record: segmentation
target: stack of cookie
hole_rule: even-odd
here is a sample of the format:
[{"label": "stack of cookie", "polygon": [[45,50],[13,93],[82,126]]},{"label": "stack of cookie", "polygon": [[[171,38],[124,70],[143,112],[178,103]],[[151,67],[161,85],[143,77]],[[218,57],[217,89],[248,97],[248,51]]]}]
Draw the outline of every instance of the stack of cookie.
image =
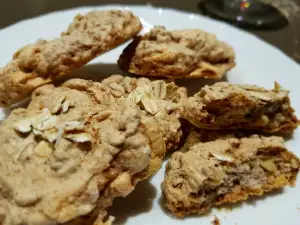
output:
[{"label": "stack of cookie", "polygon": [[[287,185],[293,185],[300,167],[299,159],[285,148],[283,138],[269,134],[293,133],[299,123],[289,102],[288,93],[277,84],[274,90],[269,91],[252,85],[236,85],[223,82],[218,82],[211,86],[199,87],[200,91],[192,97],[187,97],[187,89],[173,83],[176,78],[202,78],[221,79],[235,64],[235,54],[231,47],[214,36],[199,29],[168,31],[163,27],[156,27],[143,36],[137,36],[143,27],[140,20],[129,11],[110,10],[91,12],[85,15],[77,15],[66,31],[58,38],[50,41],[42,40],[24,47],[15,53],[13,59],[0,72],[0,105],[6,107],[19,102],[30,95],[31,101],[27,107],[13,110],[0,126],[0,225],[40,225],[61,224],[76,225],[87,224],[108,225],[113,222],[113,216],[107,216],[106,210],[117,196],[126,196],[133,191],[136,184],[156,173],[160,168],[166,151],[175,151],[167,166],[165,179],[161,185],[167,208],[178,216],[194,213],[205,213],[214,206],[247,199],[251,195],[259,195]],[[82,66],[94,58],[131,38],[134,38],[119,58],[118,63],[121,69],[132,74],[127,76],[113,75],[99,82],[81,79],[67,79],[73,70]],[[169,79],[153,79],[153,77],[164,77]],[[152,78],[134,77],[133,74]]]},{"label": "stack of cookie", "polygon": [[277,84],[275,89],[270,91],[251,85],[236,85],[223,82],[219,82],[211,86],[205,86],[196,94],[184,103],[183,117],[193,125],[184,146],[177,152],[173,154],[167,166],[165,179],[162,185],[162,189],[166,200],[166,205],[175,215],[180,216],[193,213],[205,213],[213,207],[226,203],[232,203],[247,199],[250,195],[260,195],[287,185],[293,186],[300,166],[298,158],[284,147],[284,138],[272,134],[292,134],[297,127],[298,121],[293,113],[287,91],[281,90]]}]

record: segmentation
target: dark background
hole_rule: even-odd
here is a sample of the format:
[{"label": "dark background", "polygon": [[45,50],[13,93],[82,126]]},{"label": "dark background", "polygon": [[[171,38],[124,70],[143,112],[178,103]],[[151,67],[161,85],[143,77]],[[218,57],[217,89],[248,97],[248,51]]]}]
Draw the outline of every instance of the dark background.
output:
[{"label": "dark background", "polygon": [[[109,1],[97,0],[7,0],[1,2],[0,11],[0,29],[12,24],[23,19],[33,17],[54,11],[83,6],[98,6],[104,4],[150,4],[157,7],[170,7],[194,13],[201,13],[197,7],[200,0],[152,0],[148,1],[128,0],[113,0]],[[300,64],[300,14],[299,16],[290,18],[290,24],[285,28],[278,30],[250,30],[250,32],[254,33],[263,39],[279,48]],[[294,0],[299,6],[300,4],[300,0]]]}]

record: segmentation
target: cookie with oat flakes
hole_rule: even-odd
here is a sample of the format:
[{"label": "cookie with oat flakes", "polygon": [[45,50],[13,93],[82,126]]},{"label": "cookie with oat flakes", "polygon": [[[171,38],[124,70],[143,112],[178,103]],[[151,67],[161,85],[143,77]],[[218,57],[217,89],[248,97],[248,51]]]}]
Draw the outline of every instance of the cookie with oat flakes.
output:
[{"label": "cookie with oat flakes", "polygon": [[7,106],[18,102],[30,95],[31,92],[38,87],[55,81],[62,78],[66,78],[71,71],[84,65],[102,53],[108,51],[138,34],[142,27],[140,20],[129,11],[112,10],[106,11],[92,11],[84,15],[77,15],[66,31],[62,33],[60,37],[52,40],[41,40],[33,44],[26,45],[14,54],[13,60],[6,65],[0,72],[0,106]]},{"label": "cookie with oat flakes", "polygon": [[141,110],[147,115],[155,118],[164,136],[166,144],[168,150],[174,150],[178,148],[183,133],[182,128],[181,117],[184,103],[187,99],[187,91],[185,87],[179,87],[173,82],[165,80],[152,80],[145,78],[135,78],[127,76],[116,75],[112,75],[100,83],[104,84],[110,90],[115,99],[121,99],[125,98],[130,100],[140,107]]},{"label": "cookie with oat flakes", "polygon": [[[59,87],[49,84],[38,88],[33,94],[32,100],[27,109],[16,109],[2,123],[0,129],[1,162],[0,167],[0,182],[1,186],[0,199],[0,221],[2,225],[31,224],[65,224],[69,225],[90,224],[112,224],[112,216],[105,222],[107,208],[111,205],[114,198],[121,196],[125,197],[134,190],[136,183],[151,176],[160,168],[165,151],[165,145],[162,134],[154,118],[145,116],[136,105],[129,101],[116,102],[112,105],[103,105],[102,102],[110,100],[110,92],[105,92],[105,87],[99,83],[77,79],[76,82],[71,82]],[[85,89],[86,84],[89,88]]]},{"label": "cookie with oat flakes", "polygon": [[233,49],[226,43],[218,40],[215,35],[203,31],[199,29],[192,29],[168,31],[163,27],[158,26],[153,28],[150,32],[142,36],[136,37],[127,47],[123,52],[118,61],[119,67],[123,70],[137,75],[153,77],[155,76],[166,77],[173,79],[186,78],[200,78],[221,79],[229,70],[235,66],[235,54]]},{"label": "cookie with oat flakes", "polygon": [[294,109],[291,107],[289,95],[288,91],[280,89],[277,84],[274,90],[269,90],[253,85],[242,85],[232,84],[225,82],[218,82],[213,85],[204,87],[196,94],[188,99],[184,107],[184,117],[191,123],[197,127],[212,130],[233,130],[238,129],[249,130],[253,130],[270,133],[282,132],[283,133],[292,133],[297,127],[299,122],[294,113]]},{"label": "cookie with oat flakes", "polygon": [[213,207],[228,203],[233,203],[245,200],[252,196],[260,196],[266,193],[283,187],[287,185],[293,186],[300,167],[300,162],[298,158],[284,147],[284,139],[276,136],[266,137],[254,135],[253,136],[240,138],[230,137],[202,143],[196,141],[189,146],[185,152],[179,151],[174,153],[168,163],[166,169],[166,175],[162,185],[162,189],[165,200],[165,206],[176,216],[183,217],[189,214],[203,214],[208,212]]}]

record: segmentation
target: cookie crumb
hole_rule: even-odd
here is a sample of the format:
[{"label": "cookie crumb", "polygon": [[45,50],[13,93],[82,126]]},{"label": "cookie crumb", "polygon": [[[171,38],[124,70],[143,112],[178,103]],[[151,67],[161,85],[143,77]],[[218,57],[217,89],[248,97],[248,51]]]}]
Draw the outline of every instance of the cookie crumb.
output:
[{"label": "cookie crumb", "polygon": [[215,215],[213,221],[211,221],[211,224],[214,225],[221,225],[219,218],[216,216]]},{"label": "cookie crumb", "polygon": [[218,207],[217,210],[219,211],[223,211],[227,213],[228,213],[232,212],[232,208],[229,206],[221,206],[223,207]]}]

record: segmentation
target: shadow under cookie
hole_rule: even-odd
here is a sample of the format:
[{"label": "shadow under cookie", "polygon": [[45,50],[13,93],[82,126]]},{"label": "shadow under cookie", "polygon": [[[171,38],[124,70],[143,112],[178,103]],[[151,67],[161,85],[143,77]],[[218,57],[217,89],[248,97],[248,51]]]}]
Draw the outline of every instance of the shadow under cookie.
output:
[{"label": "shadow under cookie", "polygon": [[175,81],[175,82],[178,86],[182,86],[187,88],[188,94],[188,96],[192,96],[198,92],[199,92],[200,89],[206,85],[212,85],[218,82],[228,82],[228,80],[227,76],[223,76],[220,80],[215,80],[202,78],[194,79],[180,79]]},{"label": "shadow under cookie", "polygon": [[72,72],[68,78],[68,79],[75,78],[85,79],[100,82],[104,79],[114,74],[131,75],[128,73],[124,72],[120,70],[117,64],[113,63],[96,63],[94,64],[89,64],[82,67]]},{"label": "shadow under cookie", "polygon": [[137,215],[150,212],[153,206],[153,202],[157,194],[157,191],[153,184],[149,183],[149,179],[138,184],[137,185],[135,189],[131,194],[124,198],[117,198],[114,202],[113,206],[108,210],[108,214],[114,216],[115,218],[114,225],[121,225],[126,224],[127,220],[131,217],[137,216]]}]

